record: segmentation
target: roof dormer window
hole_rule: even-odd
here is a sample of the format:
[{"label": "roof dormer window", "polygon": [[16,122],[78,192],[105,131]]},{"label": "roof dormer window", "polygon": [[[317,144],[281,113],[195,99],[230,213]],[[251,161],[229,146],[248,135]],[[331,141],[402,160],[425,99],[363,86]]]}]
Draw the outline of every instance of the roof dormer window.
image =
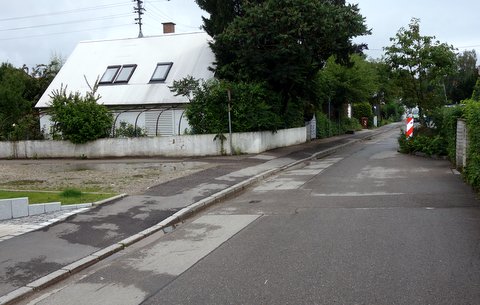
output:
[{"label": "roof dormer window", "polygon": [[162,82],[166,80],[168,76],[170,70],[173,64],[173,62],[170,62],[166,63],[158,63],[156,68],[152,76],[150,81],[153,82]]},{"label": "roof dormer window", "polygon": [[138,65],[134,65],[130,64],[131,65],[127,65],[119,66],[121,65],[111,66],[107,67],[107,68],[99,82],[101,84],[128,83],[135,70],[137,66]]}]

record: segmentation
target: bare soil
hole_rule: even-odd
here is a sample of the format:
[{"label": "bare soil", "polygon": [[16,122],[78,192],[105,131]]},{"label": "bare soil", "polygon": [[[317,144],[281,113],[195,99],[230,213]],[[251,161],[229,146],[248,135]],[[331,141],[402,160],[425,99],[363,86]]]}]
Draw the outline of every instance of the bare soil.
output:
[{"label": "bare soil", "polygon": [[0,189],[9,190],[50,190],[61,191],[68,188],[73,188],[88,192],[100,192],[117,193],[138,194],[150,187],[174,179],[181,177],[215,166],[215,164],[204,162],[188,161],[156,160],[144,159],[146,160],[23,160],[0,160]]}]

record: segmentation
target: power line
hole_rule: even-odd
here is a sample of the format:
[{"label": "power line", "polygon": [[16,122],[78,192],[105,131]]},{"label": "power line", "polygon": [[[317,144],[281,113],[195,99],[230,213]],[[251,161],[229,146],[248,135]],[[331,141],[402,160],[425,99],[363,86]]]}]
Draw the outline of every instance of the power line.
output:
[{"label": "power line", "polygon": [[127,24],[121,24],[109,26],[99,27],[95,28],[91,28],[79,30],[62,32],[43,34],[33,35],[18,37],[4,38],[0,38],[0,41],[4,41],[22,39],[39,37],[50,36],[68,34],[74,33],[91,31],[102,30],[110,28],[117,28],[121,27],[130,26],[133,24],[129,23]]},{"label": "power line", "polygon": [[110,19],[114,19],[127,16],[130,16],[130,14],[120,14],[116,15],[111,15],[98,17],[94,18],[77,20],[63,22],[46,24],[29,26],[20,27],[4,29],[0,29],[0,32],[12,31],[29,29],[36,28],[54,26],[61,25],[78,23],[82,23],[92,21],[105,20]]},{"label": "power line", "polygon": [[25,16],[21,16],[5,18],[0,19],[0,22],[9,21],[19,20],[24,19],[28,19],[40,17],[45,17],[49,16],[74,13],[94,10],[105,9],[109,8],[125,6],[130,5],[129,3],[124,3],[120,4],[116,3],[117,4],[108,4],[81,8],[61,11],[53,12],[42,14],[31,15]]}]

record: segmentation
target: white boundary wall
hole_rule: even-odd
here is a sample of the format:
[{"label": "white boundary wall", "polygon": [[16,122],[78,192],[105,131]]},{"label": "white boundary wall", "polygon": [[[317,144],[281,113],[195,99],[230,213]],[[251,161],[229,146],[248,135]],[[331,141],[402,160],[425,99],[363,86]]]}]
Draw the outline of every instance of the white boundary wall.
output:
[{"label": "white boundary wall", "polygon": [[[220,140],[214,140],[215,135],[208,135],[188,135],[165,137],[119,138],[102,139],[84,144],[75,144],[65,141],[54,141],[50,140],[38,141],[0,142],[0,158],[6,159],[11,158],[17,159],[30,158],[98,158],[121,157],[152,157],[156,156],[175,157],[204,156],[222,155],[222,145]],[[251,154],[260,153],[271,149],[299,144],[307,141],[306,128],[302,127],[269,132],[235,133],[232,136],[232,145],[235,153],[247,153]],[[229,134],[225,134],[226,138],[223,143],[223,153],[230,154]]]}]

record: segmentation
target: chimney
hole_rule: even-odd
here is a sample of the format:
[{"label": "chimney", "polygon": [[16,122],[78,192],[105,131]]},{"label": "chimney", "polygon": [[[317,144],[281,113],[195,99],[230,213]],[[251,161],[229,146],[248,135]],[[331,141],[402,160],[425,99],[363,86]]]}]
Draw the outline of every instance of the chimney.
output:
[{"label": "chimney", "polygon": [[163,33],[166,34],[175,33],[175,23],[171,22],[164,22],[166,23],[162,23],[163,27]]}]

